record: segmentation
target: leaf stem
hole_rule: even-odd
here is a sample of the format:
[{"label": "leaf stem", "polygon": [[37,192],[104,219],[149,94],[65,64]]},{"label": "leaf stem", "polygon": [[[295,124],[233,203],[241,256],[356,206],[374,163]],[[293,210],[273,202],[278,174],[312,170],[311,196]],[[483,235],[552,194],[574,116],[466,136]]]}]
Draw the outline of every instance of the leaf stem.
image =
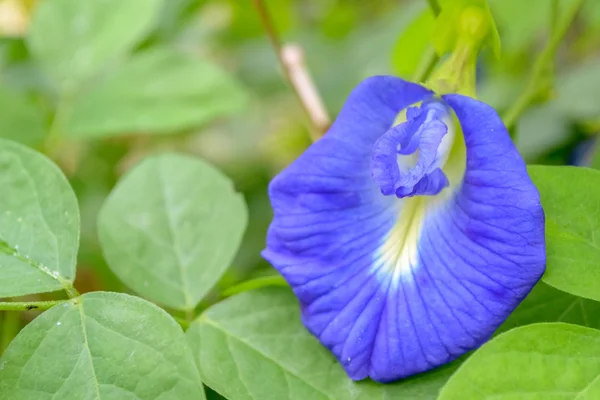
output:
[{"label": "leaf stem", "polygon": [[57,305],[67,302],[69,300],[58,300],[54,301],[43,301],[21,302],[0,302],[0,310],[9,311],[17,311],[40,310],[46,310]]},{"label": "leaf stem", "polygon": [[3,315],[1,327],[0,348],[0,354],[4,353],[4,352],[10,343],[14,338],[18,334],[20,326],[20,316],[19,314],[4,312]]},{"label": "leaf stem", "polygon": [[186,318],[186,319],[174,316],[172,316],[175,320],[181,327],[185,332],[188,329],[192,322]]},{"label": "leaf stem", "polygon": [[80,296],[80,293],[75,288],[72,283],[69,283],[69,285],[65,285],[64,288],[65,291],[67,295],[70,299],[75,298]]},{"label": "leaf stem", "polygon": [[[512,107],[508,109],[503,119],[506,126],[510,132],[521,115],[526,109],[543,91],[548,89],[548,85],[544,78],[547,76],[544,73],[551,65],[559,45],[566,33],[571,23],[582,4],[584,0],[575,0],[571,2],[570,7],[564,14],[562,21],[551,21],[553,27],[550,39],[543,50],[538,56],[534,63],[530,77],[525,89],[514,103]],[[554,2],[552,6],[557,7],[557,2]],[[558,11],[553,11],[555,13],[558,15]],[[558,19],[553,16],[552,19]]]},{"label": "leaf stem", "polygon": [[311,124],[310,130],[312,139],[316,140],[326,132],[330,125],[330,118],[319,93],[306,66],[304,59],[304,55],[301,47],[297,45],[283,45],[275,27],[273,21],[263,0],[253,0],[254,5],[264,27],[285,76],[297,97]]},{"label": "leaf stem", "polygon": [[270,276],[258,278],[242,282],[242,283],[232,286],[226,289],[222,293],[222,297],[229,297],[243,292],[260,288],[272,286],[287,287],[288,285],[282,276],[277,275],[273,276]]},{"label": "leaf stem", "polygon": [[186,321],[189,323],[190,323],[194,320],[195,316],[195,314],[194,309],[186,309],[185,312]]}]

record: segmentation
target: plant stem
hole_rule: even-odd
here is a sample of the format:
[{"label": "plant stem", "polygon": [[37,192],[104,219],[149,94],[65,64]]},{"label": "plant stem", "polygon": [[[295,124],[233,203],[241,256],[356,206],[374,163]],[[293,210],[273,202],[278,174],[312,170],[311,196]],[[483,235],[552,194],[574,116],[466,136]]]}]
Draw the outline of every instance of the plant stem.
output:
[{"label": "plant stem", "polygon": [[172,316],[175,320],[181,327],[185,332],[189,327],[190,326],[192,321],[188,320],[186,317],[186,319],[174,316]]},{"label": "plant stem", "polygon": [[0,355],[4,352],[10,343],[19,332],[20,324],[20,316],[19,314],[4,312],[2,320],[2,325],[0,341]]},{"label": "plant stem", "polygon": [[9,311],[17,311],[40,310],[46,310],[54,306],[64,303],[69,300],[59,300],[55,301],[43,301],[21,302],[0,302],[0,310]]},{"label": "plant stem", "polygon": [[[506,127],[511,131],[516,122],[529,105],[539,96],[541,91],[547,88],[544,81],[546,69],[550,67],[556,52],[561,41],[565,35],[572,21],[584,0],[575,0],[571,2],[571,6],[564,14],[562,21],[551,21],[553,27],[550,39],[543,50],[538,56],[533,66],[529,81],[524,90],[514,103],[512,107],[508,109],[503,118]],[[553,2],[553,6],[557,7],[557,2]],[[554,13],[559,14],[556,10]]]},{"label": "plant stem", "polygon": [[75,288],[71,282],[69,285],[64,286],[64,289],[66,293],[70,299],[75,298],[80,296],[80,293]]},{"label": "plant stem", "polygon": [[254,5],[264,27],[285,76],[288,82],[293,89],[311,124],[310,130],[312,139],[316,140],[326,132],[330,125],[330,119],[323,103],[304,61],[303,51],[298,45],[283,45],[278,34],[271,17],[263,0],[253,0]]},{"label": "plant stem", "polygon": [[195,310],[193,309],[186,309],[185,312],[186,321],[190,324],[192,323],[195,317]]},{"label": "plant stem", "polygon": [[222,292],[222,297],[227,297],[247,291],[270,286],[287,287],[288,285],[284,278],[278,275],[270,276],[258,278],[246,281],[228,288]]}]

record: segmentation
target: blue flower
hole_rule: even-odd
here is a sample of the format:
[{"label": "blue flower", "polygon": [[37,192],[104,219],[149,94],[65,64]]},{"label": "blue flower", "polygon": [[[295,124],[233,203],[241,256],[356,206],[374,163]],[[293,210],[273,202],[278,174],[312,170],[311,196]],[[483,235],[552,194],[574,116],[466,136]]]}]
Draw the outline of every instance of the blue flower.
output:
[{"label": "blue flower", "polygon": [[[355,88],[330,131],[270,182],[269,192],[274,212],[263,255],[285,277],[299,300],[304,325],[334,354],[354,381],[369,378],[386,383],[440,366],[485,342],[538,281],[545,268],[544,216],[538,192],[527,174],[526,165],[514,146],[500,118],[490,106],[464,95],[449,94],[438,97],[422,86],[392,77],[371,77]],[[404,109],[403,122],[397,124],[397,117]]]}]

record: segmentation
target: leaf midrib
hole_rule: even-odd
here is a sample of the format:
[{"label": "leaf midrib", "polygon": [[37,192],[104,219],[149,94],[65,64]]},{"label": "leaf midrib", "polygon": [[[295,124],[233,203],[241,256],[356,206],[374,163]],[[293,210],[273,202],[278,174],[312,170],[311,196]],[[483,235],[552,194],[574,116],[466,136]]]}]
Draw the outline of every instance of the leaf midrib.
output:
[{"label": "leaf midrib", "polygon": [[569,235],[574,239],[572,240],[577,240],[586,244],[600,252],[600,246],[595,243],[590,239],[585,237],[579,233],[560,224],[552,219],[547,217],[547,223],[551,223],[557,230],[557,228]]},{"label": "leaf midrib", "polygon": [[168,231],[171,238],[172,246],[176,257],[182,285],[182,289],[185,305],[184,310],[193,310],[194,306],[188,286],[187,266],[184,264],[179,242],[170,211],[171,200],[169,195],[167,182],[164,176],[163,168],[160,168],[162,163],[161,163],[159,158],[157,165],[157,171],[156,171],[159,183],[161,198],[163,202],[166,217],[168,225]]},{"label": "leaf midrib", "polygon": [[53,271],[47,267],[29,257],[22,254],[14,247],[1,238],[0,239],[0,253],[7,254],[5,255],[11,256],[28,265],[38,270],[44,274],[50,277],[59,283],[62,287],[69,287],[71,284],[71,282],[60,275],[58,271]]},{"label": "leaf midrib", "polygon": [[80,317],[83,338],[84,340],[84,346],[88,354],[90,362],[89,361],[91,371],[93,376],[94,384],[96,391],[97,400],[101,400],[99,385],[99,381],[98,381],[94,365],[93,358],[89,345],[87,330],[85,324],[85,315],[83,309],[82,301],[79,301],[75,306],[78,310]]},{"label": "leaf midrib", "polygon": [[274,358],[267,354],[262,351],[243,338],[238,336],[222,327],[218,322],[213,320],[209,318],[205,315],[201,316],[199,321],[208,325],[220,331],[224,334],[238,341],[252,349],[258,353],[266,359],[272,362],[276,365],[280,367],[283,371],[295,377],[320,393],[326,396],[328,399],[335,400],[332,396],[325,392],[321,389],[315,386],[310,382],[304,379],[300,376],[294,371],[287,367],[283,364],[278,363]]},{"label": "leaf midrib", "polygon": [[577,395],[573,400],[575,400],[579,399],[581,395],[587,392],[600,378],[600,374],[598,374],[595,378],[588,383]]}]

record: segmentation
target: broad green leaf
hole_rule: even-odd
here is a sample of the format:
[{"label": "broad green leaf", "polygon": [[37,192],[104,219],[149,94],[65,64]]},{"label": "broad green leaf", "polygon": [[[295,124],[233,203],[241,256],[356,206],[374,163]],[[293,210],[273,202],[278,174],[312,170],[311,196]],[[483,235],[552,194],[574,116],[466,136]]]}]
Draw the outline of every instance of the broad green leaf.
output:
[{"label": "broad green leaf", "polygon": [[542,204],[546,217],[547,266],[543,281],[561,290],[575,295],[600,301],[600,171],[579,167],[530,166],[529,172],[534,183],[540,191]]},{"label": "broad green leaf", "polygon": [[344,400],[361,399],[434,400],[440,388],[457,366],[456,362],[430,372],[392,384],[382,385],[370,381],[354,382],[350,380],[334,357],[301,324],[298,303],[289,289],[279,288],[266,288],[259,290],[246,292],[228,299],[212,307],[193,323],[186,335],[191,346],[203,381],[210,387],[230,400],[299,400],[304,399],[319,400],[323,399]]},{"label": "broad green leaf", "polygon": [[560,323],[530,325],[511,330],[490,341],[478,350],[455,372],[441,392],[439,400],[475,400],[530,399],[591,400],[600,398],[600,330]]},{"label": "broad green leaf", "polygon": [[83,96],[76,102],[68,127],[68,133],[75,137],[101,137],[133,132],[140,133],[167,133],[196,127],[220,117],[239,111],[245,103],[245,94],[229,76],[214,64],[174,50],[161,49],[138,55],[125,64],[110,77]]},{"label": "broad green leaf", "polygon": [[126,54],[142,39],[152,26],[162,5],[162,0],[45,0],[40,1],[32,18],[28,40],[29,47],[33,55],[47,75],[53,79],[58,87],[69,94],[85,81]]},{"label": "broad green leaf", "polygon": [[126,399],[147,400],[162,399],[200,400],[205,398],[202,384],[181,328],[167,313],[151,303],[131,295],[103,292],[92,292],[48,310],[24,328],[11,343],[0,360],[0,400],[19,400],[55,399],[66,400],[105,400]]},{"label": "broad green leaf", "polygon": [[597,118],[600,114],[600,59],[596,58],[584,63],[578,65],[572,69],[558,76],[556,88],[557,94],[556,101],[565,113],[571,117],[576,119]]},{"label": "broad green leaf", "polygon": [[600,302],[578,297],[556,289],[540,281],[525,299],[503,324],[496,333],[503,332],[521,325],[543,322],[565,322],[595,328],[600,328]]},{"label": "broad green leaf", "polygon": [[10,141],[0,139],[0,297],[14,296],[58,290],[71,287],[75,274],[76,259],[79,239],[79,212],[76,198],[64,175],[53,163],[44,156],[26,147]]},{"label": "broad green leaf", "polygon": [[99,237],[107,262],[115,274],[127,285],[140,294],[172,308],[188,310],[193,309],[225,272],[237,251],[247,222],[247,210],[242,196],[236,193],[230,180],[218,170],[201,160],[174,154],[166,154],[148,158],[123,177],[104,204],[99,216]]},{"label": "broad green leaf", "polygon": [[402,33],[398,39],[392,52],[392,62],[395,72],[402,77],[409,78],[414,74],[420,63],[423,54],[429,45],[434,23],[434,14],[428,6],[418,17],[414,19]]},{"label": "broad green leaf", "polygon": [[[163,5],[160,11],[160,16],[150,38],[151,44],[165,42],[180,41],[182,37],[182,32],[195,29],[190,25],[197,24],[206,28],[206,17],[197,18],[204,4],[200,1],[196,0],[169,0],[163,1]],[[196,35],[190,35],[193,36],[187,40],[196,41],[199,39]],[[231,20],[230,24],[235,23]]]},{"label": "broad green leaf", "polygon": [[8,90],[4,86],[0,86],[0,137],[10,139],[31,146],[39,145],[45,135],[44,122],[41,114],[29,100],[19,92]]}]

